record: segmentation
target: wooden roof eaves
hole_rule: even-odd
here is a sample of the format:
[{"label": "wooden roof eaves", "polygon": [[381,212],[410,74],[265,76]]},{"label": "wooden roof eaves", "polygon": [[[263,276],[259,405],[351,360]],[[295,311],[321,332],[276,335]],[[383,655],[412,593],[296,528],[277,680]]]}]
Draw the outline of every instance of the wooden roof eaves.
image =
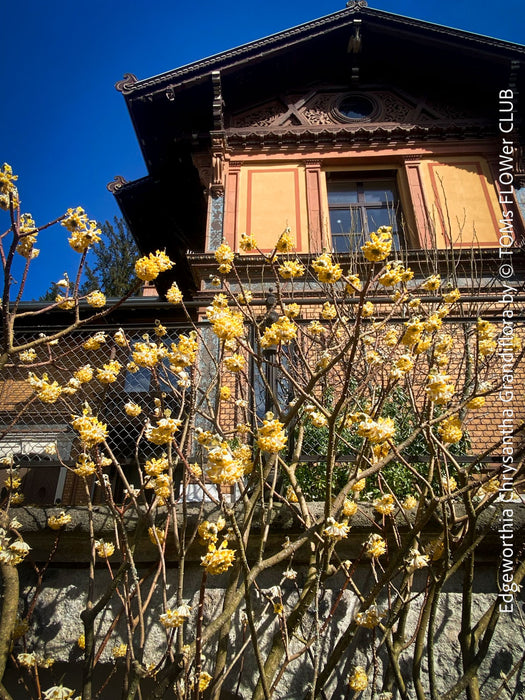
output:
[{"label": "wooden roof eaves", "polygon": [[165,90],[168,85],[182,87],[204,80],[212,70],[224,70],[233,68],[255,58],[270,54],[327,33],[332,29],[338,29],[350,25],[355,16],[382,19],[389,22],[394,30],[396,25],[405,29],[410,28],[441,35],[450,41],[459,40],[483,47],[502,50],[525,57],[525,46],[523,45],[477,34],[383,11],[370,8],[362,8],[358,10],[346,9],[240,46],[146,79],[129,82],[119,88],[123,93],[127,100],[131,100],[136,96],[144,94],[151,95]]}]

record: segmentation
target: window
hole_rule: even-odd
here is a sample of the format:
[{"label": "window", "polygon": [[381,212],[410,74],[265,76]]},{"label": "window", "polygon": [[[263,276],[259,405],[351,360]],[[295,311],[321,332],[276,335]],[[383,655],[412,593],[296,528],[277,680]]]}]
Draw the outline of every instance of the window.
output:
[{"label": "window", "polygon": [[400,209],[396,186],[395,173],[391,171],[355,174],[345,173],[327,173],[327,185],[330,225],[333,251],[342,253],[357,251],[363,245],[369,234],[381,226],[393,226],[393,248],[398,249],[400,245],[398,219]]}]

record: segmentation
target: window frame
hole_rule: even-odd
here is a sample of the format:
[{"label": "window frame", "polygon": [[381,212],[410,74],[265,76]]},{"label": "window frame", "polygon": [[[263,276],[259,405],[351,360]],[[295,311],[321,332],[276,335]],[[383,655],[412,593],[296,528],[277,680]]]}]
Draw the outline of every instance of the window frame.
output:
[{"label": "window frame", "polygon": [[[388,225],[393,225],[393,249],[398,250],[404,245],[401,222],[403,209],[397,169],[352,170],[337,170],[325,172],[326,191],[326,200],[331,250],[335,253],[354,253],[358,251],[373,230],[377,230],[377,226],[369,231],[368,218],[370,212],[374,210],[383,211],[387,209],[390,213]],[[360,231],[340,232],[332,231],[331,215],[333,211],[350,212],[350,217],[361,222]],[[387,197],[379,202],[366,202],[366,184],[386,181],[391,184],[392,204]],[[349,185],[347,202],[330,202],[330,186],[337,183]],[[350,185],[355,185],[356,202],[352,202],[351,190]],[[348,245],[338,245],[338,240],[349,240]]]}]

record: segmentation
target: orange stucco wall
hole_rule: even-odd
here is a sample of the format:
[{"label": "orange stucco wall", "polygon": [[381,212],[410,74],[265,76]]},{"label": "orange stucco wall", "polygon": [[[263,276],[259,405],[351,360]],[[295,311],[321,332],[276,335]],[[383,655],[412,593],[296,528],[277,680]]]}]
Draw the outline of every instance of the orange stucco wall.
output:
[{"label": "orange stucco wall", "polygon": [[325,172],[337,170],[354,172],[390,170],[395,172],[403,219],[406,243],[409,248],[463,246],[497,247],[499,224],[502,214],[488,162],[479,151],[469,154],[463,146],[456,154],[446,153],[441,148],[421,150],[403,148],[370,153],[309,154],[302,158],[287,158],[277,153],[246,157],[229,171],[226,182],[224,237],[234,249],[238,251],[240,237],[243,232],[253,235],[262,251],[271,251],[285,227],[289,227],[298,252],[316,252],[331,248]]}]

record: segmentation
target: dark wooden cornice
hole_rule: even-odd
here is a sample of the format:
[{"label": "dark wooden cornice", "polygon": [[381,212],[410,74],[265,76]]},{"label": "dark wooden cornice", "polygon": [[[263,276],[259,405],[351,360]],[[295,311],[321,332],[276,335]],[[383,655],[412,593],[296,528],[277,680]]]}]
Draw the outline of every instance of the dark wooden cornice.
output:
[{"label": "dark wooden cornice", "polygon": [[255,58],[270,57],[272,53],[303,43],[311,39],[345,27],[351,27],[357,16],[364,21],[368,20],[390,32],[410,32],[425,38],[460,47],[488,53],[499,52],[511,58],[525,58],[525,46],[473,33],[399,15],[367,7],[362,7],[360,3],[356,3],[343,10],[252,42],[155,76],[141,80],[130,74],[116,84],[116,88],[131,99],[133,95],[152,95],[158,92],[165,92],[168,86],[189,84],[200,81],[212,71],[233,69],[247,63]]}]

